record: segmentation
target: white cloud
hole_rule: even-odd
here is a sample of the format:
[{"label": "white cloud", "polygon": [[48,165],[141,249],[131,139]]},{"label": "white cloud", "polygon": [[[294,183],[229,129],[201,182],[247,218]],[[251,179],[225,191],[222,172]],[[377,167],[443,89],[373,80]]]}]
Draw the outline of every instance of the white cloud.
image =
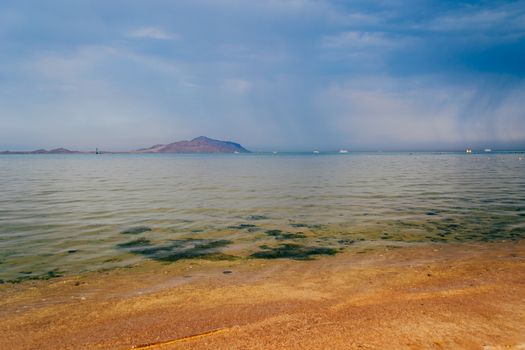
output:
[{"label": "white cloud", "polygon": [[176,40],[180,39],[180,34],[168,32],[158,27],[143,27],[141,28],[135,29],[129,32],[127,36],[134,38],[140,38],[160,40]]},{"label": "white cloud", "polygon": [[479,32],[490,35],[490,31],[495,31],[497,35],[501,35],[501,29],[505,29],[506,35],[523,36],[523,31],[525,28],[525,10],[522,4],[524,3],[505,4],[498,6],[491,7],[481,6],[468,6],[463,9],[438,15],[429,21],[413,26],[416,29],[430,30],[438,32],[459,32],[465,35],[466,33]]},{"label": "white cloud", "polygon": [[325,48],[341,49],[348,48],[359,49],[382,48],[387,48],[399,46],[404,43],[405,39],[401,37],[393,37],[381,32],[346,31],[330,36],[322,37],[321,46]]}]

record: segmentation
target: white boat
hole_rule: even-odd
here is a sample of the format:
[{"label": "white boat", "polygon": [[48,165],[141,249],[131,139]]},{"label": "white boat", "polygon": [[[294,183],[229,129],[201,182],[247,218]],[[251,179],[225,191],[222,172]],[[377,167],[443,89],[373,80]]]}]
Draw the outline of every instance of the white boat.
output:
[{"label": "white boat", "polygon": [[343,149],[339,150],[339,153],[346,153],[350,152],[346,149]]},{"label": "white boat", "polygon": [[468,154],[472,154],[472,149],[471,148],[467,148],[466,153]]},{"label": "white boat", "polygon": [[484,153],[485,152],[489,153],[493,151],[489,148],[485,148],[487,149],[484,149]]},{"label": "white boat", "polygon": [[317,150],[314,150],[313,152],[314,154],[318,154],[321,153]]},{"label": "white boat", "polygon": [[239,154],[239,152],[238,151],[234,151],[234,154]]},{"label": "white boat", "polygon": [[274,154],[275,154],[279,153],[276,151],[271,152]]}]

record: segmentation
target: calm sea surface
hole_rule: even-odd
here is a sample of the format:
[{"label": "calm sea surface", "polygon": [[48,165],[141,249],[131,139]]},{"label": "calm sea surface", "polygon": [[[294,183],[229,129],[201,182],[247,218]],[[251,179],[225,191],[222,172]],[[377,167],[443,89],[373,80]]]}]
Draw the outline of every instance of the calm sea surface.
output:
[{"label": "calm sea surface", "polygon": [[0,155],[0,281],[14,282],[130,265],[148,259],[169,262],[190,258],[217,260],[256,258],[284,258],[307,259],[369,244],[399,244],[403,242],[448,242],[514,240],[525,238],[525,160],[522,154],[481,154],[477,155],[416,153],[348,153],[350,154],[150,155]]}]

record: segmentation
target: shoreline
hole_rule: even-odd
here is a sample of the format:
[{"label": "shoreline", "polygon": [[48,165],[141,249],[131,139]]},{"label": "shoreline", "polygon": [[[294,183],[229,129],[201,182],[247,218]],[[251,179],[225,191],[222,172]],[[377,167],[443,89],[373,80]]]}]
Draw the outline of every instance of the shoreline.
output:
[{"label": "shoreline", "polygon": [[217,262],[190,260],[169,264],[149,262],[136,267],[35,282],[0,286],[0,348],[17,349],[108,349],[155,348],[169,349],[296,348],[455,348],[476,349],[525,348],[525,242],[500,243],[431,244],[386,250],[380,249],[361,254],[345,253],[332,257],[323,257],[312,261],[274,260],[227,261]]}]

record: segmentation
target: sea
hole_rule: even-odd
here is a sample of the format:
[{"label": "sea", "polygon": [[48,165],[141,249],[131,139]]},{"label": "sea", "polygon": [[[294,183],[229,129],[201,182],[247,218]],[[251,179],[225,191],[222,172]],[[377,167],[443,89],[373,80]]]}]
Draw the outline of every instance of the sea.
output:
[{"label": "sea", "polygon": [[262,153],[203,155],[159,154],[0,155],[0,283],[16,283],[132,266],[148,261],[170,264],[189,259],[202,259],[210,261],[264,259],[289,259],[304,260],[324,258],[347,251],[365,252],[376,247],[392,247],[414,244],[461,244],[467,242],[484,242],[517,241],[525,237],[525,154],[517,152],[495,152],[478,154],[407,152],[350,152],[345,154],[333,153]]}]

